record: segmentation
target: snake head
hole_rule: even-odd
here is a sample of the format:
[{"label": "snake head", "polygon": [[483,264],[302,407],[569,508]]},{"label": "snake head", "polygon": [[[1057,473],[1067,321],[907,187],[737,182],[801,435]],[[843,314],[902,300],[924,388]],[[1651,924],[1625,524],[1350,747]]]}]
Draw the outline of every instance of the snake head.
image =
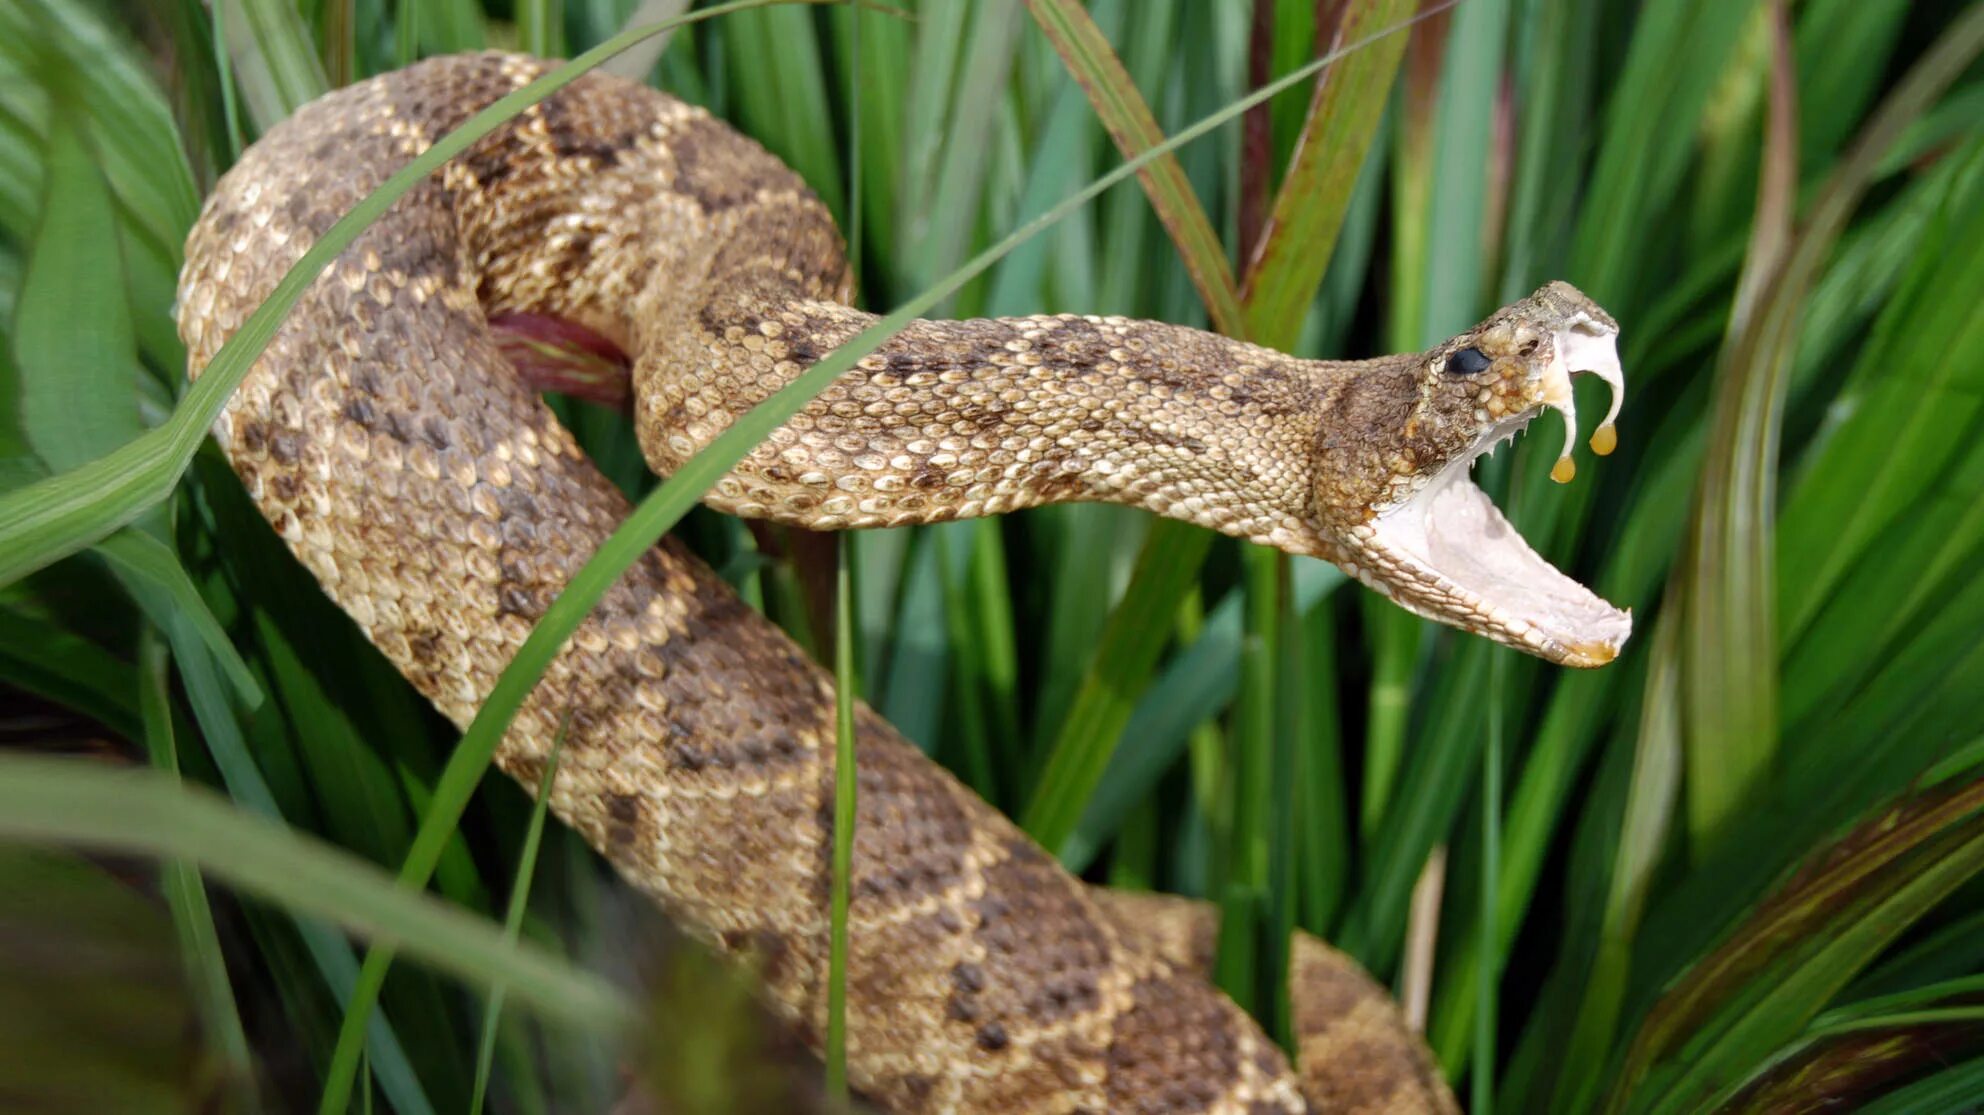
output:
[{"label": "snake head", "polygon": [[1416,613],[1471,631],[1563,665],[1593,668],[1611,661],[1631,632],[1631,618],[1540,558],[1468,475],[1474,461],[1512,438],[1547,408],[1560,412],[1566,424],[1565,444],[1552,477],[1567,482],[1577,427],[1570,377],[1596,374],[1612,388],[1611,409],[1592,437],[1593,449],[1606,454],[1615,442],[1611,424],[1624,397],[1615,320],[1576,289],[1559,281],[1500,311],[1474,328],[1424,353],[1360,375],[1345,385],[1318,436],[1315,508],[1318,525],[1339,550],[1334,559],[1352,575]]}]

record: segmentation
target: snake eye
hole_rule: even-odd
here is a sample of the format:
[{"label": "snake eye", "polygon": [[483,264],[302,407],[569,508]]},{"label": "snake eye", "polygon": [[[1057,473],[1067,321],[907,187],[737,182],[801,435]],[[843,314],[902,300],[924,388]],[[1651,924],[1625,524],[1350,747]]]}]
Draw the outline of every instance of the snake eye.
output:
[{"label": "snake eye", "polygon": [[1493,362],[1477,348],[1467,347],[1452,353],[1447,359],[1444,370],[1449,374],[1463,376],[1472,376],[1488,369]]}]

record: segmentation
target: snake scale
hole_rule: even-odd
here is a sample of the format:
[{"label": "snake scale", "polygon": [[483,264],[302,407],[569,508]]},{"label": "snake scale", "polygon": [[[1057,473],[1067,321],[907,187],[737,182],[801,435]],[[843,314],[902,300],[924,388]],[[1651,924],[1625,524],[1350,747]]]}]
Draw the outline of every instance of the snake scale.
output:
[{"label": "snake scale", "polygon": [[[541,611],[629,510],[506,356],[492,322],[556,323],[628,354],[639,440],[656,470],[674,469],[743,411],[874,319],[848,305],[852,282],[831,217],[793,171],[703,111],[618,78],[590,74],[523,114],[413,189],[309,288],[227,406],[214,431],[254,502],[331,597],[444,715],[466,725]],[[844,376],[718,483],[707,502],[723,510],[819,529],[937,521],[1065,500],[1116,500],[1338,564],[1404,606],[1564,664],[1601,665],[1629,634],[1629,619],[1536,557],[1466,477],[1468,463],[1550,406],[1575,430],[1568,376],[1591,370],[1621,391],[1611,318],[1570,287],[1555,283],[1431,352],[1359,362],[1306,361],[1180,326],[1079,315],[914,323]],[[865,707],[860,709],[848,1009],[851,1078],[884,1109],[983,1111],[1444,1111],[1453,1099],[1382,989],[1317,940],[1294,946],[1300,1071],[1202,976],[1212,924],[1202,906],[1089,889]],[[550,808],[682,924],[722,949],[753,958],[773,1007],[815,1043],[825,1022],[833,737],[831,678],[677,543],[647,553],[611,591],[550,668],[499,750],[497,764],[529,787],[570,716]],[[542,73],[548,64],[517,55],[437,58],[327,95],[272,130],[218,183],[188,241],[177,312],[194,376],[317,236],[388,175],[478,109]]]}]

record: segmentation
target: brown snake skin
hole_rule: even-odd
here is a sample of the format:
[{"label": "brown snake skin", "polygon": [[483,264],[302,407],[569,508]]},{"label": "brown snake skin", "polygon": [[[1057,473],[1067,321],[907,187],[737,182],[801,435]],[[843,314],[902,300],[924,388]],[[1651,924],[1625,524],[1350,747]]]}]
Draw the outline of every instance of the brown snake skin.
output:
[{"label": "brown snake skin", "polygon": [[[500,353],[487,318],[521,312],[577,323],[633,354],[637,426],[650,461],[664,472],[872,318],[845,305],[852,284],[828,213],[784,165],[707,114],[637,85],[594,74],[527,112],[417,187],[335,262],[300,301],[215,428],[247,491],[327,592],[440,711],[466,725],[541,611],[629,509]],[[1338,562],[1414,609],[1572,665],[1609,660],[1625,632],[1568,590],[1546,586],[1504,608],[1388,549],[1386,507],[1403,506],[1540,409],[1569,403],[1537,347],[1573,318],[1595,336],[1616,325],[1561,283],[1492,319],[1464,339],[1490,369],[1466,376],[1460,339],[1430,353],[1354,364],[1302,360],[1175,326],[1073,316],[914,324],[843,378],[716,486],[714,507],[818,528],[931,521],[1067,499],[1114,499]],[[1191,904],[1093,892],[863,707],[849,971],[850,1075],[886,1109],[986,1111],[1446,1111],[1454,1100],[1378,985],[1309,938],[1295,950],[1302,1073],[1200,976],[1211,928]],[[672,540],[628,572],[549,669],[496,756],[501,768],[532,787],[562,719],[572,717],[550,806],[635,885],[712,943],[757,959],[772,1004],[815,1042],[824,1027],[833,747],[831,678]],[[178,314],[195,375],[330,222],[441,134],[546,68],[524,57],[490,54],[433,60],[326,96],[271,132],[219,183],[188,243]]]}]

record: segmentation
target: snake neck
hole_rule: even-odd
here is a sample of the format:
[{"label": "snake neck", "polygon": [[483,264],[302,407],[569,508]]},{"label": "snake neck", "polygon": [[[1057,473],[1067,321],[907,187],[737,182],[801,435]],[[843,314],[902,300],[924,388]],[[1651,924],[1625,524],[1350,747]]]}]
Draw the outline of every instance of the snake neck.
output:
[{"label": "snake neck", "polygon": [[[827,388],[717,484],[708,502],[726,511],[818,530],[931,523],[1060,502],[1099,501],[1135,506],[1268,545],[1314,553],[1325,549],[1308,513],[1314,487],[1313,461],[1333,400],[1361,365],[1305,360],[1189,328],[1111,317],[1057,315],[912,323]],[[747,297],[706,300],[704,311],[634,368],[637,421],[645,454],[656,471],[671,472],[743,412],[877,319],[831,300],[760,287]]]}]

